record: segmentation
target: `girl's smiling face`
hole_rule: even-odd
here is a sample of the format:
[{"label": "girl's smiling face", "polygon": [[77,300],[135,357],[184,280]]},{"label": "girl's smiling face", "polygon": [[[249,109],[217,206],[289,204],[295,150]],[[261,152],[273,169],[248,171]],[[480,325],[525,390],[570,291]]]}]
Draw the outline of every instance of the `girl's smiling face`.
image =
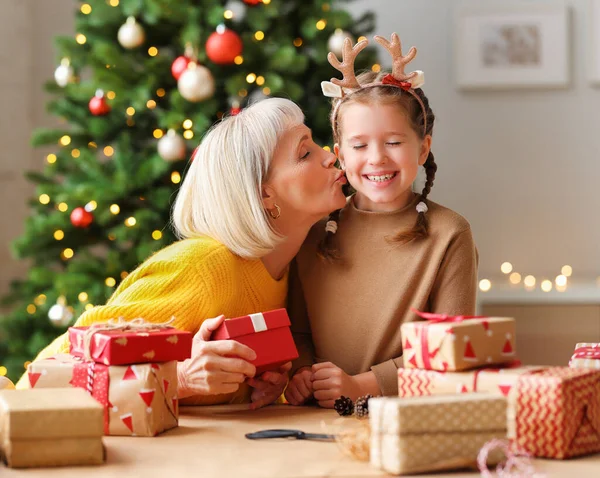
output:
[{"label": "girl's smiling face", "polygon": [[337,155],[346,172],[348,180],[357,192],[355,198],[355,204],[359,209],[371,211],[394,211],[406,206],[413,198],[412,185],[417,175],[419,166],[425,164],[431,145],[431,135],[421,140],[411,126],[406,114],[397,104],[383,103],[367,105],[359,102],[354,102],[344,105],[339,117],[340,123],[340,143],[335,146]]}]

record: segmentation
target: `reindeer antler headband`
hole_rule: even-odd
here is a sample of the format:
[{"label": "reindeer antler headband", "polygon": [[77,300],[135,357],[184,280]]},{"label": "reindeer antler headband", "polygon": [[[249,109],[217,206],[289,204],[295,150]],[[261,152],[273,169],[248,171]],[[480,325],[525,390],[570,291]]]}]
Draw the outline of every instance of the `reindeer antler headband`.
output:
[{"label": "reindeer antler headband", "polygon": [[425,135],[427,130],[427,117],[425,105],[419,96],[414,90],[421,87],[424,83],[424,72],[417,70],[405,75],[404,67],[415,58],[417,51],[415,47],[411,48],[405,57],[402,53],[402,48],[399,36],[393,32],[390,41],[380,36],[375,36],[374,39],[385,48],[392,55],[392,73],[385,76],[379,81],[361,85],[356,78],[354,68],[354,62],[357,56],[368,44],[366,38],[353,46],[349,37],[344,40],[341,63],[333,52],[329,52],[327,57],[330,64],[343,74],[343,79],[332,78],[330,82],[325,81],[321,83],[324,96],[341,99],[335,106],[332,115],[332,126],[335,132],[338,110],[344,100],[358,90],[385,85],[400,88],[410,94],[417,100],[423,111]]}]

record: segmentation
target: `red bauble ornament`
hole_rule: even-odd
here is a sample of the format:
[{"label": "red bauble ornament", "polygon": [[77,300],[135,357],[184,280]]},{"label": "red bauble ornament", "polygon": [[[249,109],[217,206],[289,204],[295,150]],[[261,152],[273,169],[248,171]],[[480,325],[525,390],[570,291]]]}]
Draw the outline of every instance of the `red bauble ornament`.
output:
[{"label": "red bauble ornament", "polygon": [[93,214],[87,211],[82,207],[76,207],[72,212],[70,216],[71,223],[78,228],[87,228],[93,221]]},{"label": "red bauble ornament", "polygon": [[245,4],[253,6],[257,5],[263,2],[261,1],[263,0],[243,0]]},{"label": "red bauble ornament", "polygon": [[235,32],[220,25],[215,32],[210,35],[206,43],[206,52],[209,59],[216,64],[230,64],[234,63],[234,59],[242,53],[243,49],[243,44],[239,35]]},{"label": "red bauble ornament", "polygon": [[171,67],[171,71],[174,78],[178,80],[181,75],[187,68],[190,62],[194,61],[187,56],[181,55],[174,60]]},{"label": "red bauble ornament", "polygon": [[88,106],[91,113],[96,116],[100,116],[107,115],[111,111],[111,107],[107,102],[102,90],[97,90],[95,96],[91,98]]},{"label": "red bauble ornament", "polygon": [[242,111],[242,109],[241,107],[237,107],[233,106],[235,107],[231,107],[230,111],[230,115],[233,116],[237,115],[238,114]]}]

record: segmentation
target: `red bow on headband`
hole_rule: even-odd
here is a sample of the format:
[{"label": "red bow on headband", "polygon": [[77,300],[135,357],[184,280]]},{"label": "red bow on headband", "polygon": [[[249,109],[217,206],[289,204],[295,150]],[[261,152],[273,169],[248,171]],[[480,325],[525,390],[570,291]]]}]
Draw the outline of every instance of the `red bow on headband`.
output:
[{"label": "red bow on headband", "polygon": [[386,74],[383,78],[381,82],[385,85],[391,85],[399,87],[404,90],[407,91],[411,89],[413,85],[409,82],[397,80],[395,77],[390,74]]}]

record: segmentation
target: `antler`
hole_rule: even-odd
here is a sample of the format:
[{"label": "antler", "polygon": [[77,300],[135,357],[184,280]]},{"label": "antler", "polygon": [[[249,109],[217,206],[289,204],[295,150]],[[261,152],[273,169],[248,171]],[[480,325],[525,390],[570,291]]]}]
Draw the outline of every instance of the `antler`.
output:
[{"label": "antler", "polygon": [[392,75],[396,80],[405,81],[411,79],[417,75],[416,71],[406,75],[403,68],[414,59],[417,53],[416,47],[412,47],[406,56],[403,56],[402,51],[402,46],[399,37],[396,33],[393,33],[391,37],[391,42],[380,36],[374,36],[375,40],[387,50],[391,54],[393,61]]},{"label": "antler", "polygon": [[358,54],[367,46],[368,42],[367,40],[363,40],[352,47],[352,41],[347,37],[344,41],[342,56],[342,62],[339,61],[337,57],[333,52],[329,52],[327,58],[329,62],[332,66],[343,74],[343,79],[332,78],[331,82],[343,88],[359,88],[360,86],[355,76],[354,67],[354,61]]}]

